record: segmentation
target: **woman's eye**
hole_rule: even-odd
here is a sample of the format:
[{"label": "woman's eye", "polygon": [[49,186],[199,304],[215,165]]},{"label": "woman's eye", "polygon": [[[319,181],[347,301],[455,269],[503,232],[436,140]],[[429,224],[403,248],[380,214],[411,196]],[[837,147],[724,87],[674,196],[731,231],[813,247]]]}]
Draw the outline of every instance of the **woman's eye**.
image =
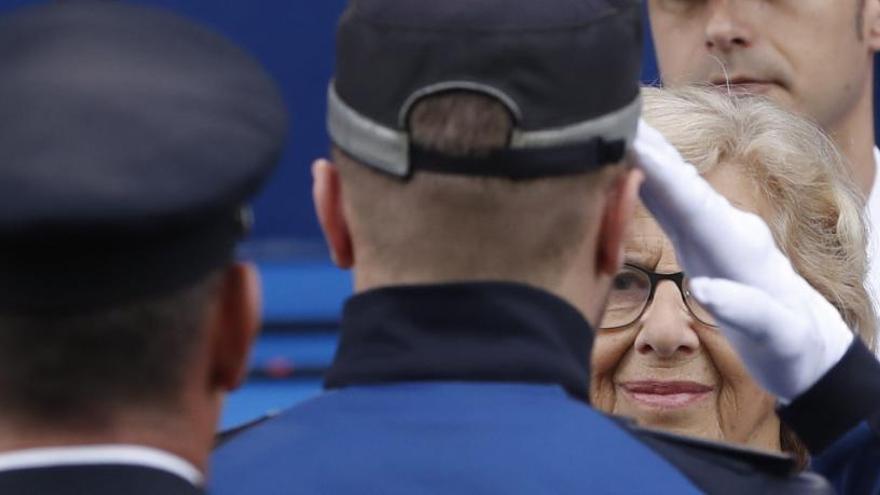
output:
[{"label": "woman's eye", "polygon": [[613,290],[619,291],[638,290],[644,289],[646,284],[644,278],[632,273],[621,273],[616,276],[613,282]]}]

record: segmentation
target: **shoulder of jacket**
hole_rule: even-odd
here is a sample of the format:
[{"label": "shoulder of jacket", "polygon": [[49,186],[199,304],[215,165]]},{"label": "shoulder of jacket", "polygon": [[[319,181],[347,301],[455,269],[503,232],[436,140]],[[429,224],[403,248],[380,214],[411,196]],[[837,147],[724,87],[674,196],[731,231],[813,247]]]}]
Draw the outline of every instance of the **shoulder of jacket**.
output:
[{"label": "shoulder of jacket", "polygon": [[235,437],[274,418],[280,414],[281,410],[269,410],[264,415],[227,429],[221,431],[216,434],[213,448],[216,449]]},{"label": "shoulder of jacket", "polygon": [[638,426],[629,419],[611,418],[638,440],[649,447],[675,467],[704,492],[716,494],[762,493],[803,495],[836,493],[826,478],[809,471],[799,471],[796,460],[790,455],[758,450],[730,444],[681,435]]}]

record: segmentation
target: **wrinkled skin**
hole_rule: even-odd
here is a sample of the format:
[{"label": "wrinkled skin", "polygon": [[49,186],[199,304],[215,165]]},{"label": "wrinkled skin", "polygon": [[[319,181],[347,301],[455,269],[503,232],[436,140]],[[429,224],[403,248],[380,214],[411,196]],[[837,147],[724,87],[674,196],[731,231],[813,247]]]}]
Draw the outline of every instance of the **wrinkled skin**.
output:
[{"label": "wrinkled skin", "polygon": [[[750,377],[735,352],[718,329],[700,323],[688,312],[674,283],[667,281],[658,285],[653,302],[638,322],[621,329],[598,331],[593,349],[591,399],[594,406],[604,411],[636,419],[641,425],[664,429],[683,434],[747,445],[751,447],[779,451],[780,424],[774,410],[775,400]],[[626,261],[660,273],[677,272],[681,270],[671,243],[645,209],[639,208],[625,244]],[[763,204],[754,194],[754,190],[736,167],[722,164],[705,175],[709,182],[736,206],[763,216],[766,212]],[[658,403],[632,391],[627,384],[646,382],[685,382],[698,384],[710,390],[674,404]]]}]

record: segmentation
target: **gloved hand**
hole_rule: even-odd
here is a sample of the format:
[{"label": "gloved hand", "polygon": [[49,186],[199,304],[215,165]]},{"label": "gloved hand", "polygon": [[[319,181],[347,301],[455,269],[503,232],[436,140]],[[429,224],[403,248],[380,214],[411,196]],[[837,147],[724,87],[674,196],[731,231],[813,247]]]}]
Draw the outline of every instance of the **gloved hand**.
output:
[{"label": "gloved hand", "polygon": [[635,142],[635,150],[646,178],[641,190],[641,198],[675,246],[679,262],[690,278],[692,294],[714,317],[752,375],[763,387],[786,403],[805,392],[839,361],[852,343],[853,335],[837,310],[796,272],[777,246],[766,224],[756,215],[738,210],[712,188],[660,133],[642,121]]}]

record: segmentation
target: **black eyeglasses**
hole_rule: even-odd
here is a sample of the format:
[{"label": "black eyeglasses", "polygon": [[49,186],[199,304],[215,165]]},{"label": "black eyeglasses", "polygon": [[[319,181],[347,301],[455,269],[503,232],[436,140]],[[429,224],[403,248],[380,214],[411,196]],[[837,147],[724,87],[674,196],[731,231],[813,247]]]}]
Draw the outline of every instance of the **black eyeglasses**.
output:
[{"label": "black eyeglasses", "polygon": [[600,329],[617,329],[631,325],[640,319],[653,300],[657,285],[662,281],[669,280],[675,283],[681,293],[684,304],[696,320],[705,325],[715,327],[714,319],[708,311],[701,307],[691,294],[689,289],[688,278],[683,272],[671,273],[656,273],[635,265],[627,263],[615,277],[611,289],[607,306],[600,325]]}]

